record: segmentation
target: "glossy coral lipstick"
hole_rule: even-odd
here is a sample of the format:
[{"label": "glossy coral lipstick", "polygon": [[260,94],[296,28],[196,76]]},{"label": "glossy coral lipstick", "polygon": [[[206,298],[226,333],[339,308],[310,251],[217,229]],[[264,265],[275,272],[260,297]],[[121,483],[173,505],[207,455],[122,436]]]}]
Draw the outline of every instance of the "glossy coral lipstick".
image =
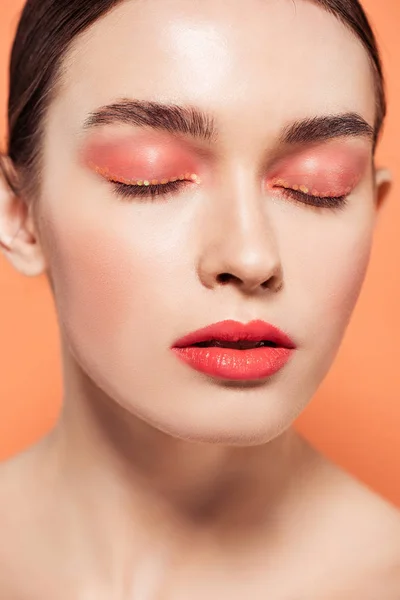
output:
[{"label": "glossy coral lipstick", "polygon": [[172,350],[187,365],[198,371],[214,377],[229,380],[248,381],[268,378],[281,370],[291,357],[296,347],[293,341],[285,334],[275,327],[263,321],[253,321],[246,325],[238,322],[229,320],[214,324],[189,334],[174,343]]}]

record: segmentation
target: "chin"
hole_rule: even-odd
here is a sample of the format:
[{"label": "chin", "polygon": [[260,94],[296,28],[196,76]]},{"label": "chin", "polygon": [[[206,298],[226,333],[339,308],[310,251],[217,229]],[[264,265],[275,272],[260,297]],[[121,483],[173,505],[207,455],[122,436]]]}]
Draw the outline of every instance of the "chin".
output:
[{"label": "chin", "polygon": [[288,430],[303,408],[285,403],[280,395],[274,394],[272,390],[258,388],[258,390],[237,390],[228,392],[225,388],[224,394],[215,393],[209,393],[207,399],[203,398],[203,402],[196,402],[195,394],[186,402],[159,406],[150,412],[147,407],[132,406],[129,402],[123,406],[138,420],[174,439],[195,443],[211,444],[229,446],[256,446],[266,444]]},{"label": "chin", "polygon": [[[92,399],[91,406],[97,413],[104,411],[102,422],[106,428],[113,427],[115,435],[127,426],[130,430],[128,437],[143,433],[162,433],[173,439],[196,443],[232,446],[255,446],[267,444],[288,430],[312,397],[320,377],[304,377],[301,385],[301,373],[289,369],[284,373],[279,373],[267,380],[247,382],[223,380],[217,381],[181,368],[179,364],[170,367],[168,363],[157,371],[157,376],[140,368],[127,368],[136,361],[113,362],[97,357],[97,361],[80,360],[78,368],[90,382],[87,392]],[[82,353],[79,358],[93,357],[93,353]]]},{"label": "chin", "polygon": [[177,429],[163,430],[163,433],[173,438],[187,442],[197,444],[202,444],[217,445],[229,447],[254,447],[264,445],[270,442],[284,432],[287,428],[280,431],[275,430],[257,431],[253,429],[245,430],[242,428],[227,430],[223,428],[211,427],[207,429],[195,429],[189,430]]}]

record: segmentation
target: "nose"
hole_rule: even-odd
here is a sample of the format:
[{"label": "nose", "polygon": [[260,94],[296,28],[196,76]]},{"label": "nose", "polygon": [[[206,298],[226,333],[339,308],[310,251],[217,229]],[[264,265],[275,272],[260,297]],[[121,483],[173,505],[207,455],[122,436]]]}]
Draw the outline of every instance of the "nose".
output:
[{"label": "nose", "polygon": [[266,198],[260,198],[260,192],[249,194],[249,185],[246,190],[241,193],[238,189],[231,191],[228,201],[213,202],[214,209],[204,219],[202,232],[202,250],[198,263],[198,275],[203,285],[210,289],[228,285],[233,285],[245,293],[253,293],[264,290],[276,292],[283,287],[283,275],[281,262],[274,230],[267,213]]}]

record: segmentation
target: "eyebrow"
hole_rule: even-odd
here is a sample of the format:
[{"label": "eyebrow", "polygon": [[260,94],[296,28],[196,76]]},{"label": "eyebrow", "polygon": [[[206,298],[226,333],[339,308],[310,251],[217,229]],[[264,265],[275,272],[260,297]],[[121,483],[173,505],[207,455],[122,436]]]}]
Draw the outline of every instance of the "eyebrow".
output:
[{"label": "eyebrow", "polygon": [[145,126],[175,134],[179,133],[210,142],[216,137],[216,129],[213,118],[206,113],[196,108],[170,104],[164,104],[156,102],[128,100],[124,100],[100,108],[89,115],[84,124],[84,130],[104,125],[120,123],[142,127]]},{"label": "eyebrow", "polygon": [[[84,130],[106,125],[119,123],[142,127],[146,126],[158,130],[162,130],[173,134],[180,133],[209,142],[215,140],[217,136],[217,130],[214,119],[211,115],[195,107],[127,99],[104,106],[92,112],[84,122]],[[375,145],[376,137],[376,132],[360,114],[349,112],[342,114],[318,116],[295,121],[284,128],[279,139],[280,143],[288,145],[302,145],[326,141],[340,137],[364,137],[370,139]]]},{"label": "eyebrow", "polygon": [[339,137],[364,137],[369,139],[374,142],[376,135],[373,127],[357,113],[346,113],[344,114],[323,116],[310,118],[295,122],[285,128],[280,142],[293,145],[327,141]]}]

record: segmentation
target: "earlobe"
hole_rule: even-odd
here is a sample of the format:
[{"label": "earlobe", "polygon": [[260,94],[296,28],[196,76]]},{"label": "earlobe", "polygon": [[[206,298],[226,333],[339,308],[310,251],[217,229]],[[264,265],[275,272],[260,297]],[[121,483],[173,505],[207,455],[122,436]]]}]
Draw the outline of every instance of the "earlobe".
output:
[{"label": "earlobe", "polygon": [[11,161],[6,157],[0,155],[0,250],[11,264],[22,274],[32,277],[42,274],[46,269],[45,260],[36,233],[33,219],[25,202],[16,192],[15,186],[10,183],[16,180],[12,168]]},{"label": "earlobe", "polygon": [[376,202],[378,210],[383,206],[390,191],[392,186],[392,176],[389,170],[384,168],[376,169],[375,178],[375,192]]}]

